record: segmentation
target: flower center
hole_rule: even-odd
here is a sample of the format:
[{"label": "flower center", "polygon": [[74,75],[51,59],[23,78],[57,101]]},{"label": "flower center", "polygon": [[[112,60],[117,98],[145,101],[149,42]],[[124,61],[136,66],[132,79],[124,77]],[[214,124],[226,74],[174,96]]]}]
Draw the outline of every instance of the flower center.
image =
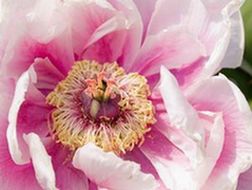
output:
[{"label": "flower center", "polygon": [[90,142],[94,143],[105,151],[113,151],[118,154],[124,153],[133,149],[135,145],[139,145],[144,141],[144,136],[150,129],[149,125],[155,123],[154,110],[152,104],[148,97],[150,93],[146,78],[136,73],[132,73],[126,74],[124,70],[115,63],[110,63],[100,64],[96,62],[85,61],[81,61],[75,63],[65,79],[61,81],[51,93],[47,97],[47,103],[55,108],[52,112],[49,126],[56,141],[74,150]]}]

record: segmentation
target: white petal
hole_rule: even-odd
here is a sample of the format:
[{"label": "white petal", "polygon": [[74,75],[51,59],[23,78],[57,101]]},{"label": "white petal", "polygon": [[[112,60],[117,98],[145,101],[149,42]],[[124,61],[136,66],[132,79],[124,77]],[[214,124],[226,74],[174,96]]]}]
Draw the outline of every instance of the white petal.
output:
[{"label": "white petal", "polygon": [[45,148],[39,137],[39,136],[34,133],[30,133],[26,136],[25,133],[23,137],[27,144],[28,145],[31,158],[37,179],[41,187],[46,190],[56,190],[55,182],[55,175],[51,160],[51,158],[47,153]]},{"label": "white petal", "polygon": [[[151,162],[155,168],[160,177],[168,189],[175,190],[200,190],[202,186],[206,181],[211,173],[213,168],[217,161],[221,152],[224,138],[224,127],[222,118],[222,114],[216,114],[208,112],[209,113],[205,112],[204,115],[205,126],[209,132],[208,140],[204,149],[204,156],[201,162],[197,163],[197,167],[192,166],[184,154],[182,153],[180,148],[176,147],[176,144],[172,143],[163,136],[153,130],[150,134],[150,138],[147,138],[146,141],[140,149],[148,158]],[[180,137],[180,141],[184,141],[186,140]],[[191,151],[193,150],[187,146],[188,150]]]},{"label": "white petal", "polygon": [[244,35],[244,31],[242,19],[241,14],[242,13],[238,12],[232,16],[231,19],[231,37],[227,51],[225,56],[222,62],[220,67],[223,68],[234,68],[240,66],[242,61],[244,49],[244,42],[245,44]]},{"label": "white petal", "polygon": [[186,134],[190,136],[196,140],[201,141],[203,138],[203,131],[201,127],[199,127],[198,122],[198,116],[196,111],[187,101],[177,83],[175,78],[165,67],[161,67],[161,80],[160,91],[167,111],[169,116],[169,119],[171,123],[174,127],[180,128],[185,131]]},{"label": "white petal", "polygon": [[90,143],[77,150],[74,156],[73,161],[73,166],[83,171],[88,178],[92,181],[96,183],[99,187],[112,190],[130,190],[128,189],[137,190],[154,190],[157,188],[157,184],[153,176],[149,174],[145,174],[140,171],[140,166],[133,162],[125,161],[118,157],[114,154],[110,152],[108,153],[102,151],[101,149]]},{"label": "white petal", "polygon": [[16,164],[24,164],[29,163],[29,156],[26,154],[22,153],[18,142],[16,127],[18,114],[19,109],[25,98],[26,93],[28,89],[30,82],[30,78],[28,70],[27,72],[24,72],[18,80],[16,86],[14,97],[11,105],[8,117],[9,124],[7,130],[7,137],[8,145],[11,156],[13,160]]},{"label": "white petal", "polygon": [[[231,189],[236,187],[238,178],[241,172],[243,172],[251,166],[252,160],[252,115],[245,98],[238,88],[225,77],[221,75],[222,76],[217,76],[201,81],[196,89],[192,93],[188,94],[188,98],[192,104],[197,105],[198,108],[202,110],[206,110],[223,113],[225,128],[225,132],[224,143],[221,154],[216,164],[212,173],[204,187],[204,189]],[[215,98],[208,98],[213,97]]]},{"label": "white petal", "polygon": [[38,42],[43,43],[47,43],[63,32],[63,30],[66,30],[68,22],[66,16],[65,18],[62,12],[63,8],[62,3],[58,0],[44,0],[42,1],[36,1],[36,3],[32,10],[26,14],[26,19],[28,24],[28,28],[29,32],[33,39],[36,39]]}]

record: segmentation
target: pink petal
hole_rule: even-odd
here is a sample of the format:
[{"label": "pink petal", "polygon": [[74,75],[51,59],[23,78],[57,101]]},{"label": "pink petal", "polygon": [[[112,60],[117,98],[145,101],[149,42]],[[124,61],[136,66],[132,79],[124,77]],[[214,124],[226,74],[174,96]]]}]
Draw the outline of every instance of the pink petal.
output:
[{"label": "pink petal", "polygon": [[[142,25],[140,16],[137,11],[135,5],[130,0],[122,1],[100,1],[78,2],[68,2],[70,6],[68,11],[71,19],[72,26],[74,50],[78,59],[94,59],[102,63],[105,62],[111,62],[116,61],[120,64],[127,66],[127,64],[131,64],[135,58],[137,50],[140,46],[142,35]],[[81,24],[78,20],[82,20]]]},{"label": "pink petal", "polygon": [[[56,176],[56,186],[61,190],[69,190],[75,188],[73,189],[80,190],[91,190],[89,186],[88,180],[86,176],[80,171],[76,169],[71,165],[73,164],[59,163],[54,163],[54,165]],[[57,159],[55,156],[54,160]],[[63,162],[65,161],[64,159]]]},{"label": "pink petal", "polygon": [[[7,121],[8,113],[8,112],[10,108],[14,94],[15,88],[15,81],[13,79],[7,78],[9,79],[4,78],[0,78],[0,94],[1,92],[0,99],[0,103],[2,106],[0,107],[1,111],[0,112],[0,116],[1,118],[5,118]],[[1,129],[0,131],[2,131]]]},{"label": "pink petal", "polygon": [[54,66],[48,58],[43,58],[45,59],[39,58],[37,58],[31,67],[31,69],[33,69],[36,74],[36,84],[34,84],[36,88],[42,92],[45,96],[50,92],[53,91],[56,86],[60,81],[64,79],[64,75]]},{"label": "pink petal", "polygon": [[15,163],[20,164],[24,164],[29,162],[27,151],[27,147],[23,141],[22,136],[23,133],[34,132],[44,137],[48,134],[47,121],[50,110],[45,103],[45,98],[40,92],[36,90],[33,84],[37,82],[37,78],[36,74],[32,68],[22,74],[17,83],[13,100],[10,109],[8,118],[9,120],[9,124],[7,130],[7,137],[9,149],[11,155]]},{"label": "pink petal", "polygon": [[[160,177],[168,189],[174,189],[172,190],[181,189],[185,189],[186,186],[194,189],[193,182],[192,184],[191,175],[187,174],[185,170],[190,167],[190,163],[179,149],[177,148],[169,141],[159,132],[155,130],[152,130],[149,135],[149,138],[146,138],[145,142],[140,149],[144,154],[151,162],[154,166]],[[178,180],[182,178],[184,180]]]},{"label": "pink petal", "polygon": [[141,170],[145,173],[148,173],[153,175],[159,184],[159,188],[156,190],[167,190],[167,189],[162,181],[159,176],[155,168],[147,157],[143,154],[141,150],[137,148],[133,148],[135,149],[130,152],[129,152],[125,155],[123,157],[124,160],[129,160],[137,163],[141,166]]},{"label": "pink petal", "polygon": [[[182,1],[158,0],[151,18],[145,41],[148,42],[148,39],[153,37],[159,35],[160,31],[165,31],[175,27],[181,28],[179,30],[185,30],[201,43],[205,50],[205,59],[199,59],[203,63],[199,64],[194,64],[198,60],[188,63],[187,67],[191,69],[190,63],[193,65],[193,71],[201,71],[192,73],[179,71],[183,74],[181,77],[191,79],[186,83],[192,83],[199,79],[208,77],[214,74],[224,67],[236,67],[240,65],[243,52],[244,38],[242,28],[242,22],[238,12],[241,2],[236,0],[228,1],[202,1],[198,0]],[[179,69],[184,69],[184,66],[180,65]],[[185,47],[192,47],[189,45]],[[156,52],[154,55],[158,55]]]},{"label": "pink petal", "polygon": [[151,14],[154,10],[156,2],[156,0],[134,0],[135,3],[141,15],[142,20],[144,28],[144,34],[145,34],[149,24],[149,22],[151,18],[152,14]]},{"label": "pink petal", "polygon": [[14,95],[14,80],[5,80],[1,79],[0,86],[1,97],[0,100],[1,105],[0,120],[0,140],[0,180],[1,188],[5,190],[22,190],[25,186],[27,190],[41,190],[36,180],[33,168],[31,164],[27,165],[19,166],[15,164],[11,158],[8,147],[6,136],[6,131],[8,124],[7,118],[8,116],[8,111],[10,107],[13,95]]},{"label": "pink petal", "polygon": [[95,60],[101,63],[110,62],[116,61],[122,54],[123,46],[126,42],[126,34],[124,30],[128,27],[126,21],[127,23],[126,19],[119,15],[112,18],[99,27],[90,38],[90,40],[87,45],[84,54],[82,55],[82,59]]},{"label": "pink petal", "polygon": [[15,93],[12,104],[10,108],[9,114],[8,117],[9,124],[7,130],[7,137],[9,149],[11,155],[13,160],[16,164],[24,164],[29,163],[29,155],[24,152],[22,152],[20,146],[18,142],[17,131],[16,127],[17,123],[18,112],[21,105],[25,99],[25,95],[27,92],[29,85],[30,81],[30,77],[28,72],[26,72],[22,74],[22,75],[19,79],[16,86]]},{"label": "pink petal", "polygon": [[206,55],[206,51],[205,51],[204,47],[199,40],[182,28],[174,28],[168,30],[162,31],[157,34],[153,36],[149,36],[145,41],[139,53],[134,65],[132,69],[143,74],[147,76],[159,73],[160,67],[161,65],[165,65],[167,68],[172,69],[184,67],[193,63]]},{"label": "pink petal", "polygon": [[242,62],[244,50],[244,45],[245,41],[244,36],[244,31],[242,18],[240,12],[236,12],[231,18],[231,38],[227,51],[220,67],[223,68],[235,68],[240,66]]},{"label": "pink petal", "polygon": [[189,96],[190,98],[190,102],[195,106],[197,110],[207,110],[213,112],[219,112],[223,114],[225,129],[224,145],[221,154],[209,179],[207,184],[205,186],[206,189],[212,188],[225,189],[235,187],[240,173],[246,170],[250,165],[252,161],[251,154],[252,156],[252,125],[251,112],[245,98],[237,87],[222,76],[217,76],[200,83]]},{"label": "pink petal", "polygon": [[179,86],[180,86],[185,89],[185,88],[190,86],[199,79],[199,75],[203,72],[203,66],[207,59],[205,57],[194,62],[190,65],[177,69],[171,69],[170,72],[174,75],[178,82]]},{"label": "pink petal", "polygon": [[206,11],[200,0],[192,0],[188,1],[180,0],[182,1],[162,0],[158,0],[156,3],[155,9],[152,15],[152,17],[150,21],[148,31],[148,35],[151,35],[156,34],[161,31],[168,28],[176,25],[180,25],[185,23],[187,24],[191,24],[193,23],[189,21],[191,20],[195,20],[193,24],[198,26],[197,30],[203,22],[202,22],[205,18]]},{"label": "pink petal", "polygon": [[25,16],[27,20],[28,24],[28,29],[30,34],[32,38],[36,40],[40,43],[44,43],[45,44],[49,42],[59,35],[65,30],[67,29],[67,22],[65,22],[67,18],[68,17],[64,17],[62,3],[58,0],[45,0],[41,1],[37,1],[33,8]]},{"label": "pink petal", "polygon": [[200,34],[202,42],[206,45],[208,52],[212,54],[210,60],[206,64],[205,70],[206,70],[208,76],[222,68],[231,68],[238,67],[241,63],[242,58],[244,49],[244,38],[243,25],[239,10],[242,3],[242,1],[231,0],[227,0],[217,1],[204,1],[205,6],[208,11],[209,17],[211,18],[207,26]]},{"label": "pink petal", "polygon": [[196,141],[202,141],[204,138],[204,132],[202,128],[201,127],[200,128],[198,115],[195,109],[187,102],[186,98],[182,93],[174,77],[165,67],[161,67],[161,83],[159,87],[161,95],[163,99],[166,110],[167,110],[170,123],[173,127],[180,129],[187,135],[189,136]]},{"label": "pink petal", "polygon": [[202,161],[196,168],[192,175],[198,184],[199,187],[202,187],[205,183],[210,175],[216,164],[221,153],[223,147],[224,141],[224,136],[225,132],[223,119],[221,114],[218,113],[216,114],[209,112],[203,112],[199,114],[201,114],[201,119],[205,121],[202,125],[204,128],[206,132],[206,140],[205,138],[206,144],[204,148],[203,146],[204,152],[204,157]]},{"label": "pink petal", "polygon": [[120,63],[128,72],[130,66],[134,61],[136,57],[141,44],[141,42],[143,35],[143,22],[142,24],[141,16],[135,4],[134,4],[132,0],[121,1],[115,0],[109,0],[114,7],[116,7],[119,12],[122,11],[125,15],[127,19],[127,23],[130,24],[126,30],[127,34],[126,40],[124,45],[123,48],[123,55],[119,58],[118,63]]},{"label": "pink petal", "polygon": [[[27,69],[33,63],[35,58],[40,57],[44,58],[48,57],[59,70],[66,74],[72,65],[74,60],[70,33],[65,26],[63,30],[61,22],[58,21],[59,17],[63,20],[65,18],[59,15],[55,16],[58,12],[59,7],[56,1],[49,3],[39,1],[22,4],[22,0],[16,7],[16,3],[9,3],[12,15],[8,17],[2,25],[0,42],[0,55],[2,75],[14,76],[16,78]],[[34,9],[38,10],[38,12],[30,11]],[[19,7],[21,4],[25,7]],[[49,18],[51,22],[47,22]],[[40,23],[44,23],[42,27]]]},{"label": "pink petal", "polygon": [[43,189],[54,190],[56,189],[55,184],[55,175],[53,167],[51,162],[51,158],[47,153],[44,146],[39,137],[39,136],[34,133],[29,133],[28,135],[24,135],[24,139],[27,144],[29,148],[29,151],[32,162],[35,172],[36,178]]},{"label": "pink petal", "polygon": [[52,158],[53,167],[56,175],[56,187],[61,190],[67,190],[75,188],[75,189],[92,190],[89,188],[91,188],[88,180],[84,173],[73,166],[72,163],[73,152],[71,151],[66,147],[65,147],[58,143],[53,142],[53,143],[46,144],[47,151],[50,155]]},{"label": "pink petal", "polygon": [[240,175],[238,185],[237,190],[250,190],[252,185],[252,169],[250,168],[249,170],[245,172]]},{"label": "pink petal", "polygon": [[77,150],[73,159],[73,165],[77,168],[83,171],[90,180],[96,183],[99,187],[117,190],[140,189],[138,190],[157,189],[157,184],[153,176],[149,174],[145,174],[140,171],[140,166],[133,162],[128,161],[124,161],[112,153],[105,153],[99,148],[92,144],[88,144]]},{"label": "pink petal", "polygon": [[[112,18],[115,13],[115,9],[113,8],[111,4],[105,1],[67,1],[66,4],[68,7],[66,10],[69,16],[71,24],[72,35],[74,52],[76,53],[78,57],[81,57],[81,55],[84,51],[84,49],[90,37],[92,36],[96,29],[108,20]],[[96,15],[101,15],[99,16]]]},{"label": "pink petal", "polygon": [[[167,138],[170,138],[166,132],[166,137],[159,132],[154,129],[152,131],[141,148],[144,154],[150,159],[152,163],[155,167],[159,175],[165,184],[168,189],[180,190],[181,189],[200,189],[207,179],[211,172],[216,162],[219,157],[222,147],[221,145],[223,141],[224,129],[222,120],[221,115],[210,115],[204,115],[205,124],[207,125],[204,126],[207,133],[209,133],[208,140],[203,150],[205,154],[201,161],[195,166],[192,165],[182,151],[177,147],[178,143],[174,144],[170,142]],[[168,128],[169,125],[158,121],[156,125],[164,125]],[[185,141],[181,135],[180,137],[180,141]],[[186,147],[191,151],[190,146]],[[183,179],[181,182],[181,177]]]}]

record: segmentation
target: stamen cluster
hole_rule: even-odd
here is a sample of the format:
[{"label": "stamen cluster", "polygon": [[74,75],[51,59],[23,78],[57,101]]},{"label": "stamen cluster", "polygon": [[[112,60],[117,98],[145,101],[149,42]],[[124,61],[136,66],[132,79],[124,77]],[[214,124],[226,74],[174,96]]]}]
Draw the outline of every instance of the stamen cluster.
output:
[{"label": "stamen cluster", "polygon": [[51,113],[50,128],[56,141],[74,150],[90,142],[92,142],[106,151],[112,151],[118,154],[124,153],[133,149],[135,145],[143,143],[144,136],[150,129],[150,125],[155,122],[154,113],[152,102],[148,98],[150,92],[146,78],[136,73],[132,73],[126,74],[124,70],[115,63],[110,63],[100,64],[94,61],[81,61],[76,62],[66,78],[59,83],[54,90],[47,97],[47,103],[55,108]]}]

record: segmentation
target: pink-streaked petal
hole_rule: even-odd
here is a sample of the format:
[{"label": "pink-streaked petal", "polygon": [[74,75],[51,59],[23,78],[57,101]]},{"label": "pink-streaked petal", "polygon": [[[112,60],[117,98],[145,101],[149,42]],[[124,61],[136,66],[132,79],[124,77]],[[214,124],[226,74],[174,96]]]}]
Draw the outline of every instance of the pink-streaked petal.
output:
[{"label": "pink-streaked petal", "polygon": [[200,79],[209,77],[210,76],[217,72],[220,68],[220,64],[224,58],[225,54],[224,52],[226,52],[228,48],[230,38],[230,34],[229,32],[225,32],[221,39],[216,42],[214,46],[213,51],[211,54],[211,55],[207,61],[202,65],[201,71],[197,77],[195,77],[193,82],[195,82]]},{"label": "pink-streaked petal", "polygon": [[203,146],[187,136],[179,130],[173,127],[171,127],[168,118],[169,118],[161,101],[156,99],[154,102],[156,106],[157,118],[156,116],[157,121],[153,127],[163,134],[168,140],[174,144],[171,145],[178,148],[185,153],[184,157],[190,158],[190,165],[188,162],[188,166],[191,165],[190,171],[190,175],[195,179],[195,185],[201,187],[207,179],[215,165],[220,155],[223,146],[224,136],[224,126],[221,114],[216,114],[208,112],[199,112],[199,123],[205,133],[204,146]]},{"label": "pink-streaked petal", "polygon": [[[54,24],[58,23],[58,19],[60,15],[54,17],[53,15],[59,13],[56,9],[59,9],[58,4],[55,0],[53,2],[43,1],[44,2],[39,1],[28,3],[24,3],[24,7],[22,7],[24,1],[17,3],[9,3],[12,10],[9,14],[14,14],[10,16],[9,15],[1,27],[2,33],[0,40],[0,55],[2,75],[7,75],[17,78],[33,63],[35,58],[40,57],[44,58],[47,57],[51,60],[54,65],[66,75],[74,61],[71,36],[67,26],[63,30],[61,26]],[[38,13],[33,12],[32,8],[40,11]],[[50,17],[51,22],[47,22]],[[41,26],[42,22],[45,26]],[[12,30],[4,30],[7,28]]]},{"label": "pink-streaked petal", "polygon": [[12,99],[14,95],[15,87],[14,80],[5,79],[1,79],[0,86],[0,90],[1,94],[0,99],[1,106],[0,119],[0,140],[1,138],[0,145],[0,179],[1,189],[8,190],[22,190],[25,186],[27,190],[41,190],[41,188],[38,184],[35,176],[33,168],[31,164],[20,166],[15,164],[12,159],[9,152],[6,135],[6,131],[8,124],[7,118],[8,116],[8,111],[11,105]]},{"label": "pink-streaked petal", "polygon": [[[191,164],[191,163],[179,148],[174,144],[170,142],[167,138],[170,138],[167,134],[166,137],[159,132],[155,129],[152,130],[145,142],[141,148],[144,154],[148,157],[155,168],[160,177],[168,189],[172,189],[177,190],[183,189],[187,190],[194,189],[200,189],[204,184],[211,172],[215,164],[219,157],[222,148],[221,144],[223,143],[224,131],[224,127],[221,115],[216,115],[209,113],[204,113],[205,126],[203,126],[208,134],[208,139],[204,148],[204,156],[201,161],[197,163],[196,167]],[[165,123],[158,122],[156,125],[164,125]],[[180,137],[180,141],[186,140],[181,136]],[[160,128],[156,126],[155,128]],[[189,149],[191,147],[186,147]],[[183,181],[180,179],[183,178]],[[166,125],[168,127],[167,122]]]},{"label": "pink-streaked petal", "polygon": [[[191,78],[187,83],[193,83],[200,78],[206,78],[214,74],[224,67],[236,67],[240,65],[243,52],[244,35],[242,29],[242,22],[239,16],[240,14],[238,11],[242,2],[234,0],[232,1],[207,1],[194,0],[186,1],[158,0],[156,3],[155,9],[152,15],[145,41],[154,36],[158,35],[160,31],[169,29],[173,27],[179,27],[182,31],[185,27],[190,34],[202,44],[206,53],[205,59],[200,59],[203,64],[194,64],[197,60],[186,66],[189,68],[193,68],[189,65],[194,63],[193,70],[196,71],[201,71],[196,73],[179,71],[181,67],[175,72],[183,73],[183,78]],[[188,84],[184,84],[184,86],[188,86]]]},{"label": "pink-streaked petal", "polygon": [[72,189],[81,190],[91,190],[89,186],[88,180],[86,176],[80,171],[76,169],[71,165],[73,164],[69,164],[63,163],[65,164],[60,163],[58,164],[54,164],[55,171],[56,175],[56,186],[61,190],[68,190]]},{"label": "pink-streaked petal", "polygon": [[[175,190],[180,189],[184,189],[180,187],[189,187],[193,190],[195,186],[192,181],[191,177],[185,170],[190,168],[190,161],[186,159],[183,153],[177,148],[169,141],[159,132],[155,130],[152,130],[149,135],[149,138],[146,138],[145,143],[141,146],[141,150],[144,154],[151,162],[154,166],[160,177],[168,189],[173,189]],[[180,180],[177,181],[177,179],[183,179],[182,181]]]},{"label": "pink-streaked petal", "polygon": [[205,183],[210,175],[216,164],[218,160],[222,150],[224,143],[224,137],[225,131],[224,122],[222,116],[223,115],[219,113],[215,114],[210,112],[202,112],[201,114],[200,112],[201,118],[204,122],[202,122],[202,126],[205,130],[207,135],[206,136],[206,140],[205,138],[206,144],[204,148],[203,146],[204,157],[201,163],[197,166],[195,170],[192,174],[194,180],[198,183],[198,187],[202,187]]},{"label": "pink-streaked petal", "polygon": [[47,138],[50,139],[50,140],[45,140],[45,138],[41,137],[40,138],[44,145],[48,153],[51,157],[52,162],[54,171],[56,176],[56,187],[60,190],[68,190],[77,189],[90,190],[89,187],[89,182],[87,178],[83,172],[77,169],[72,165],[72,161],[73,153],[69,148],[62,146],[60,143],[50,142],[51,138],[52,137]]},{"label": "pink-streaked petal", "polygon": [[[207,18],[208,14],[206,9],[203,4],[201,0],[188,0],[190,1],[184,0],[179,1],[165,0],[158,0],[156,3],[155,9],[152,15],[149,26],[148,31],[148,35],[152,35],[156,34],[160,31],[167,29],[170,27],[175,26],[179,26],[186,27],[188,31],[196,36],[208,23],[209,18]],[[165,19],[162,18],[167,18]]]},{"label": "pink-streaked petal", "polygon": [[8,142],[9,150],[14,162],[18,164],[24,164],[29,162],[27,151],[27,146],[24,142],[22,136],[23,133],[35,132],[45,138],[49,131],[47,125],[47,118],[50,111],[50,108],[46,106],[45,101],[45,97],[35,88],[33,84],[37,82],[37,77],[33,67],[23,73],[17,82],[14,97],[9,111],[8,118],[9,124],[7,130],[7,138]]},{"label": "pink-streaked petal", "polygon": [[204,138],[204,132],[202,128],[201,127],[200,128],[198,115],[195,109],[187,102],[186,97],[182,94],[181,89],[180,89],[174,76],[163,66],[162,66],[160,71],[161,75],[161,83],[159,87],[161,95],[163,99],[165,107],[168,113],[170,124],[174,127],[178,128],[184,131],[185,134],[189,136],[196,141],[197,141],[201,142]]},{"label": "pink-streaked petal", "polygon": [[157,184],[153,176],[149,174],[146,174],[140,171],[140,166],[133,162],[128,161],[124,161],[112,153],[105,153],[99,148],[92,144],[88,144],[78,149],[75,154],[73,160],[73,165],[77,168],[83,171],[90,180],[96,183],[99,187],[117,190],[126,190],[130,189],[149,190],[154,190],[157,188]]},{"label": "pink-streaked petal", "polygon": [[251,157],[252,153],[252,121],[251,112],[244,96],[236,86],[221,75],[201,82],[192,93],[189,93],[189,99],[192,104],[198,110],[207,110],[213,112],[222,112],[225,126],[225,130],[224,145],[221,154],[209,179],[205,186],[206,189],[214,188],[223,189],[232,188],[236,187],[238,178],[241,172],[244,172],[251,165],[252,159]]},{"label": "pink-streaked petal", "polygon": [[32,69],[33,69],[36,74],[36,84],[34,84],[36,88],[42,92],[45,96],[54,89],[59,82],[64,79],[64,75],[54,66],[48,58],[43,58],[45,59],[40,58],[36,58],[31,68]]},{"label": "pink-streaked petal", "polygon": [[149,22],[151,18],[152,14],[149,14],[153,12],[155,7],[156,1],[157,0],[134,0],[135,3],[141,15],[142,20],[144,28],[144,34],[145,34],[149,24]]},{"label": "pink-streaked petal", "polygon": [[141,21],[140,16],[137,11],[135,5],[130,1],[115,1],[111,0],[110,3],[114,10],[110,10],[112,16],[99,25],[95,29],[90,37],[85,44],[85,48],[83,52],[82,58],[87,59],[91,59],[96,60],[102,63],[107,62],[111,62],[116,61],[127,69],[128,65],[132,64],[141,43],[142,33],[142,25]]},{"label": "pink-streaked petal", "polygon": [[133,148],[135,149],[130,152],[129,152],[125,155],[124,155],[123,159],[129,160],[137,163],[141,166],[141,170],[145,173],[149,173],[153,175],[158,183],[159,183],[159,188],[156,189],[159,190],[167,190],[167,189],[162,181],[159,176],[155,168],[150,161],[142,152],[139,148]]},{"label": "pink-streaked petal", "polygon": [[180,86],[184,89],[187,87],[191,86],[194,82],[197,82],[198,78],[198,77],[202,71],[203,70],[203,66],[206,60],[207,60],[205,57],[194,62],[190,65],[177,69],[171,69],[170,72],[174,75],[178,82],[179,86]]},{"label": "pink-streaked petal", "polygon": [[108,20],[112,18],[115,13],[115,10],[111,4],[106,1],[98,1],[92,0],[90,1],[69,1],[65,2],[67,6],[67,10],[66,10],[68,14],[70,19],[71,25],[73,44],[74,51],[77,57],[81,57],[81,55],[83,52],[85,47],[88,42],[89,38],[92,36],[96,29]]},{"label": "pink-streaked petal", "polygon": [[203,77],[209,76],[218,71],[222,68],[231,68],[238,67],[241,63],[244,47],[244,36],[242,18],[241,20],[239,9],[243,1],[235,0],[223,1],[203,1],[208,12],[210,18],[209,23],[205,28],[200,34],[200,38],[205,45],[207,50],[211,55],[209,60],[203,69]]},{"label": "pink-streaked petal", "polygon": [[38,95],[39,98],[35,99],[28,97],[27,98],[22,104],[19,109],[19,111],[17,121],[17,126],[16,124],[18,138],[24,133],[28,133],[33,132],[37,134],[42,138],[45,138],[49,133],[48,122],[48,118],[51,111],[51,108],[46,105],[45,102],[46,101],[44,97],[39,96],[40,95],[38,92],[37,96]]},{"label": "pink-streaked petal", "polygon": [[159,73],[161,65],[165,65],[167,68],[172,69],[180,68],[189,65],[203,57],[207,55],[203,45],[199,40],[182,28],[174,28],[168,30],[162,31],[157,34],[153,36],[149,36],[145,41],[143,45],[133,66],[132,70],[139,72],[146,76],[157,74]]},{"label": "pink-streaked petal", "polygon": [[[0,132],[1,137],[1,141],[0,156],[0,177],[1,189],[7,190],[11,190],[15,189],[16,190],[20,190],[24,189],[25,186],[27,190],[41,190],[41,188],[38,183],[35,177],[34,170],[32,166],[32,164],[28,164],[20,166],[16,165],[12,160],[9,154],[8,147],[6,140],[6,137],[2,134],[5,132]],[[1,118],[1,128],[4,124],[5,127],[8,123],[3,122],[3,118]]]},{"label": "pink-streaked petal", "polygon": [[252,168],[249,169],[249,170],[245,172],[240,175],[238,184],[237,189],[238,190],[250,190],[252,186]]},{"label": "pink-streaked petal", "polygon": [[137,54],[140,47],[143,34],[143,24],[141,18],[141,16],[135,4],[132,0],[121,1],[115,0],[109,0],[110,3],[120,12],[120,11],[124,13],[126,18],[127,18],[127,22],[129,26],[126,30],[127,33],[126,38],[126,42],[123,47],[123,51],[122,55],[117,61],[128,71],[129,71],[130,65],[133,64]]},{"label": "pink-streaked petal", "polygon": [[[116,61],[127,69],[129,63],[131,65],[136,55],[141,43],[142,33],[142,25],[141,18],[134,3],[130,0],[122,1],[117,1],[113,0],[107,1],[98,1],[93,0],[89,1],[72,1],[66,2],[69,6],[68,13],[71,20],[74,51],[77,59],[94,59],[101,62],[111,62]],[[82,20],[81,24],[78,20]]]},{"label": "pink-streaked petal", "polygon": [[56,183],[54,170],[52,165],[51,158],[47,153],[47,152],[44,146],[39,137],[39,136],[34,133],[30,133],[26,135],[24,135],[24,139],[27,144],[29,148],[29,152],[30,156],[35,172],[36,178],[43,189],[53,190],[57,190],[56,189],[55,183]]},{"label": "pink-streaked petal", "polygon": [[89,185],[89,190],[98,190],[99,188],[100,187],[96,187],[98,186],[92,182],[90,182]]},{"label": "pink-streaked petal", "polygon": [[106,22],[98,28],[90,38],[88,42],[84,52],[82,56],[83,59],[94,60],[101,62],[99,63],[111,62],[116,61],[122,54],[123,46],[126,42],[126,34],[125,29],[128,27],[126,18],[123,18],[122,15],[117,15],[119,16],[115,16]]}]

